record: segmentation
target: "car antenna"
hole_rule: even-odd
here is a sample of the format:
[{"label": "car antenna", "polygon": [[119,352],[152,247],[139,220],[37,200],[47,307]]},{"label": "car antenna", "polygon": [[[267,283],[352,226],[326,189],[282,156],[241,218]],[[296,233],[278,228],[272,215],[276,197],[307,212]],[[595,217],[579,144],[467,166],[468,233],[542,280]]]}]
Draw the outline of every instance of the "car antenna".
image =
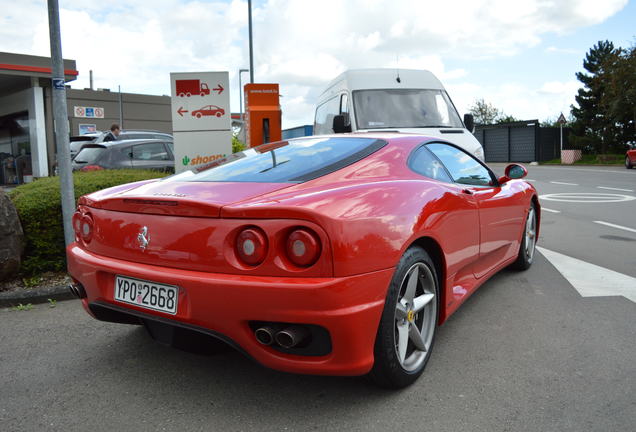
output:
[{"label": "car antenna", "polygon": [[396,79],[397,83],[401,83],[401,79],[399,75],[399,54],[396,54],[396,66],[397,64],[396,73]]}]

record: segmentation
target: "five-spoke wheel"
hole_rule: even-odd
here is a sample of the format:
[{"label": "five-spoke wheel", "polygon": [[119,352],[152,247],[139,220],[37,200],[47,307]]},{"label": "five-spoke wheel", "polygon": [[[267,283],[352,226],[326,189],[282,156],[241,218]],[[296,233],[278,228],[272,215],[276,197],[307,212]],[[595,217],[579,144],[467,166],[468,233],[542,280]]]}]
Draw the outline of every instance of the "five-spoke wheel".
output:
[{"label": "five-spoke wheel", "polygon": [[439,284],[435,265],[428,253],[422,248],[415,246],[408,249],[400,260],[388,291],[383,313],[376,338],[374,353],[375,359],[374,366],[370,374],[371,378],[380,385],[393,388],[401,388],[413,383],[422,373],[431,353],[438,320],[439,298],[438,300]]}]

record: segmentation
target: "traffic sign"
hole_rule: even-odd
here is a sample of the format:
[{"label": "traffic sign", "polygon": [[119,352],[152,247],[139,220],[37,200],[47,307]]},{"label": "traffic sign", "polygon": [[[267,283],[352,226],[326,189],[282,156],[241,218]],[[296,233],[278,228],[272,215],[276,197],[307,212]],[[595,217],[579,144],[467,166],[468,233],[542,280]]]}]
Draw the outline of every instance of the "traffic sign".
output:
[{"label": "traffic sign", "polygon": [[200,72],[198,73],[171,73],[171,86],[172,94],[171,103],[175,156],[175,171],[180,172],[196,166],[202,166],[231,153],[231,118],[229,90],[229,72]]},{"label": "traffic sign", "polygon": [[104,108],[100,107],[92,107],[74,106],[74,117],[85,118],[104,118]]},{"label": "traffic sign", "polygon": [[563,113],[561,113],[557,121],[558,123],[563,124],[567,123],[566,118],[565,118]]},{"label": "traffic sign", "polygon": [[53,78],[52,81],[53,88],[56,90],[64,90],[65,88],[65,80],[61,78]]}]

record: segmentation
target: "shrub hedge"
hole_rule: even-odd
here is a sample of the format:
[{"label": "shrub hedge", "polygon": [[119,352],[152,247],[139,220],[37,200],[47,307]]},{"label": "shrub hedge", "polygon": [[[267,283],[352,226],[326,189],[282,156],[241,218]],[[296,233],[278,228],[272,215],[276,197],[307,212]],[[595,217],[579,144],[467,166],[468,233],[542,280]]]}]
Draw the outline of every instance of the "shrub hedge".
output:
[{"label": "shrub hedge", "polygon": [[[60,271],[65,269],[66,263],[60,193],[59,177],[40,178],[32,183],[21,185],[8,193],[17,210],[25,235],[25,258],[22,263],[21,272],[24,276],[29,276],[47,271]],[[156,171],[136,170],[108,170],[88,172],[74,172],[74,190],[76,199],[83,195],[117,185],[166,176],[168,174]]]}]

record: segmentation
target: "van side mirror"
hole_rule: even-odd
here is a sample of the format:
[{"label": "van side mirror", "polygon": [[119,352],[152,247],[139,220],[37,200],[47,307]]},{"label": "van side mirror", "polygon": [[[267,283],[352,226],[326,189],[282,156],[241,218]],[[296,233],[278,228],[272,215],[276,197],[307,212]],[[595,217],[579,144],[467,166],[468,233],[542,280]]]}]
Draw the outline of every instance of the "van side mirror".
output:
[{"label": "van side mirror", "polygon": [[475,127],[473,114],[464,114],[464,124],[467,130],[473,133]]},{"label": "van side mirror", "polygon": [[349,115],[346,113],[344,113],[339,115],[335,115],[333,119],[333,129],[334,133],[342,133],[351,132],[351,125]]}]

